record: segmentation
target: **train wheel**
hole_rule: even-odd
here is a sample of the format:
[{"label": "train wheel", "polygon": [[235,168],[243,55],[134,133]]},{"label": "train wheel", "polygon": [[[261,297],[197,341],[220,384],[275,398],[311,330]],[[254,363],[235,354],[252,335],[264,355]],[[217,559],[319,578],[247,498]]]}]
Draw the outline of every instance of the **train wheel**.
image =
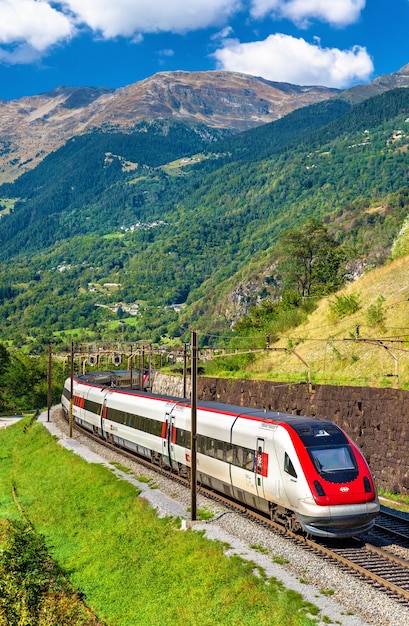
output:
[{"label": "train wheel", "polygon": [[162,463],[161,462],[161,456],[160,454],[156,452],[152,452],[152,462],[156,465],[160,467],[161,467]]},{"label": "train wheel", "polygon": [[294,533],[299,533],[303,530],[302,529],[301,525],[295,513],[290,513],[287,519],[286,528],[290,531]]}]

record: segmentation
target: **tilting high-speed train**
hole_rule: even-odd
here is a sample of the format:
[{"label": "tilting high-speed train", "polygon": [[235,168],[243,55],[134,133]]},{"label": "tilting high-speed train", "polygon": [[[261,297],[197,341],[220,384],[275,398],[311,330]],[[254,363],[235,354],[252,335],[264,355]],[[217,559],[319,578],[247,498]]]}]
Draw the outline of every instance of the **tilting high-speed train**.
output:
[{"label": "tilting high-speed train", "polygon": [[[225,404],[198,402],[197,407],[197,441],[196,476],[199,483],[230,496],[250,507],[270,514],[271,518],[296,531],[301,530],[314,536],[342,538],[363,534],[372,527],[380,507],[372,476],[362,453],[339,427],[329,421]],[[189,476],[191,460],[190,448],[192,408],[189,400],[159,395],[148,392],[110,386],[100,374],[76,376],[73,381],[72,415],[75,422],[108,441],[149,459],[159,465],[167,466],[182,475]],[[62,399],[63,413],[68,417],[70,409],[71,378],[65,382]]]}]

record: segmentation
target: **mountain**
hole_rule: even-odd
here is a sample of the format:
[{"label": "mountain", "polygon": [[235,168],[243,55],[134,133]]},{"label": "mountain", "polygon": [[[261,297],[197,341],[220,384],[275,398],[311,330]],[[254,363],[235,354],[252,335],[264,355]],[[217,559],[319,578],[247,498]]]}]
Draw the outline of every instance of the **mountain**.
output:
[{"label": "mountain", "polygon": [[[75,330],[79,338],[159,341],[161,337],[182,336],[193,323],[199,330],[226,332],[253,305],[278,296],[283,279],[278,268],[281,235],[313,218],[325,224],[332,239],[347,250],[354,275],[385,262],[409,210],[407,155],[409,147],[409,88],[384,89],[386,78],[382,82],[381,94],[355,102],[345,97],[327,97],[307,106],[299,106],[271,122],[253,124],[260,98],[235,106],[233,99],[221,98],[222,77],[232,90],[233,78],[249,87],[251,78],[222,73],[216,94],[206,72],[197,74],[200,88],[194,88],[193,76],[182,72],[177,86],[163,74],[123,90],[62,89],[40,96],[45,106],[31,109],[32,128],[39,127],[55,148],[39,155],[16,180],[0,185],[0,330],[3,339],[36,347],[50,340],[61,343]],[[300,97],[305,89],[280,84],[281,97]],[[270,89],[270,96],[278,86],[253,78],[257,86]],[[137,111],[155,112],[155,117],[136,120]],[[143,92],[137,103],[133,89]],[[69,139],[61,139],[71,124]],[[398,77],[404,83],[404,71]]]},{"label": "mountain", "polygon": [[409,144],[409,89],[393,89],[355,105],[336,98],[298,109],[279,120],[226,137],[223,130],[166,119],[138,123],[130,133],[115,129],[97,129],[72,139],[14,182],[0,186],[0,329],[3,338],[38,346],[52,340],[61,343],[74,331],[83,339],[159,341],[161,337],[181,336],[193,325],[204,332],[229,332],[232,323],[267,296],[274,297],[282,279],[277,269],[280,236],[287,230],[300,227],[311,216],[325,224],[336,243],[345,246],[356,271],[384,263],[409,210],[407,155]]},{"label": "mountain", "polygon": [[368,84],[357,85],[343,91],[339,97],[355,104],[361,102],[366,99],[373,97],[391,89],[409,87],[409,64],[407,64],[399,70],[390,74],[381,75]]},{"label": "mountain", "polygon": [[[159,219],[169,210],[173,222],[172,198],[184,194],[191,181],[195,180],[195,187],[206,176],[226,165],[249,160],[253,162],[279,152],[293,143],[297,145],[307,136],[344,115],[351,109],[351,105],[339,100],[331,99],[292,112],[280,120],[226,138],[224,130],[196,124],[192,125],[169,119],[140,122],[132,127],[132,133],[118,130],[99,129],[70,139],[60,148],[47,156],[34,169],[29,170],[12,183],[4,183],[0,188],[1,198],[17,199],[17,202],[6,201],[10,212],[0,225],[0,259],[6,259],[49,246],[66,237],[67,215],[75,211],[76,219],[71,221],[70,236],[92,232],[104,234],[132,222],[135,218],[148,220]],[[184,174],[183,178],[168,176],[172,171]],[[121,199],[121,211],[117,205],[119,195]],[[82,216],[85,209],[88,215],[85,221]],[[174,161],[179,161],[179,166],[170,166]],[[127,184],[129,177],[133,184]]]},{"label": "mountain", "polygon": [[8,102],[0,100],[0,182],[10,181],[28,169],[32,169],[49,153],[56,150],[69,139],[96,129],[131,129],[142,120],[173,119],[189,123],[239,131],[272,121],[282,117],[297,108],[330,98],[337,94],[338,90],[317,86],[302,86],[273,82],[239,73],[219,71],[199,72],[186,72],[179,71],[161,73],[121,89],[60,87],[48,93],[22,98]]},{"label": "mountain", "polygon": [[177,71],[160,73],[121,89],[85,87],[60,87],[50,92],[10,101],[0,100],[0,183],[13,180],[29,169],[33,169],[43,158],[60,147],[70,138],[99,129],[121,129],[130,132],[134,126],[143,120],[172,119],[188,124],[197,124],[238,132],[280,119],[295,110],[314,103],[337,97],[354,104],[394,88],[409,86],[409,64],[396,72],[376,78],[372,83],[355,86],[344,91],[318,86],[301,86],[267,80],[239,73],[222,71],[194,72]]},{"label": "mountain", "polygon": [[[96,130],[70,139],[60,148],[43,159],[34,170],[29,170],[12,183],[5,183],[0,188],[2,197],[19,199],[1,222],[0,258],[7,258],[52,245],[57,241],[67,237],[67,215],[75,211],[77,219],[71,221],[69,236],[91,232],[105,233],[144,216],[143,208],[147,201],[148,191],[143,188],[147,179],[158,188],[159,167],[183,157],[209,150],[209,146],[216,142],[220,134],[220,130],[199,126],[191,127],[177,122],[165,121],[142,122],[134,127],[132,133]],[[122,198],[121,211],[117,205],[118,196]],[[152,219],[152,206],[145,217]],[[128,178],[136,179],[132,185],[128,184]],[[88,212],[85,220],[83,214],[84,210]]]}]

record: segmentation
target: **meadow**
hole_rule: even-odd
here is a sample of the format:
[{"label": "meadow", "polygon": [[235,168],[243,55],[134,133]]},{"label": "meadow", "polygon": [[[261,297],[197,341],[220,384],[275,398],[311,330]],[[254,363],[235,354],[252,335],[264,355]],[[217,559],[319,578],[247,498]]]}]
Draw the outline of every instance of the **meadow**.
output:
[{"label": "meadow", "polygon": [[[79,625],[135,626],[139,624],[154,626],[182,625],[219,626],[261,625],[312,626],[319,622],[317,606],[305,601],[299,593],[285,589],[279,581],[267,578],[261,568],[236,556],[224,555],[225,545],[205,538],[200,531],[180,532],[180,520],[173,518],[158,518],[155,511],[138,493],[134,486],[118,478],[105,467],[89,463],[59,445],[43,425],[29,417],[0,432],[0,521],[21,524],[44,541],[45,548],[52,560],[96,617],[49,621],[34,615],[15,624],[45,624],[51,623]],[[30,583],[36,591],[38,601],[34,610],[43,611],[47,600],[50,612],[50,593],[38,584],[38,578],[44,579],[44,568],[40,568],[36,559],[32,560],[34,571],[30,571],[30,554],[24,561],[26,570],[20,573],[20,587],[30,593]],[[14,585],[10,572],[4,572],[4,558],[9,539],[4,531],[0,536],[0,569],[10,585]],[[1,620],[4,613],[0,602],[0,625],[12,623]]]}]

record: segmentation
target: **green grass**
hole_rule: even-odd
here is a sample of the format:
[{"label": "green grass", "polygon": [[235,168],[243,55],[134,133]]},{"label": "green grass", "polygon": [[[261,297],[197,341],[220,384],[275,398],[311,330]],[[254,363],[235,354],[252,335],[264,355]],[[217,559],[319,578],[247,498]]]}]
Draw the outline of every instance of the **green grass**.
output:
[{"label": "green grass", "polygon": [[15,204],[18,202],[19,198],[0,198],[0,206],[4,207],[0,210],[0,215],[7,215],[11,212],[10,211],[14,209]]},{"label": "green grass", "polygon": [[130,474],[133,472],[130,469],[117,462],[111,461],[110,464],[111,465],[122,472],[126,474]]},{"label": "green grass", "polygon": [[136,478],[139,482],[147,484],[151,489],[158,489],[158,485],[155,482],[153,478],[142,476],[140,476]]},{"label": "green grass", "polygon": [[[206,374],[226,378],[272,380],[276,382],[291,383],[307,382],[309,367],[312,384],[326,384],[350,386],[394,387],[409,389],[409,355],[407,333],[409,286],[407,278],[409,263],[409,254],[367,273],[338,292],[318,302],[317,307],[302,324],[288,329],[276,342],[272,342],[268,351],[258,353],[253,361],[243,365],[243,357],[233,356],[205,364]],[[265,335],[258,335],[248,339],[248,347],[256,347],[257,343],[265,339]]]},{"label": "green grass", "polygon": [[379,492],[379,497],[385,501],[380,502],[392,508],[396,508],[398,510],[405,512],[409,512],[409,497],[401,494],[396,494],[380,489]]},{"label": "green grass", "polygon": [[[159,519],[155,512],[143,498],[139,498],[136,488],[125,481],[119,481],[106,467],[86,463],[83,459],[61,447],[41,424],[35,423],[23,432],[23,427],[30,422],[28,418],[0,432],[0,517],[17,520],[21,514],[17,505],[38,532],[44,535],[48,549],[75,587],[81,591],[91,609],[110,626],[134,626],[138,624],[165,626],[184,624],[205,626],[262,625],[310,626],[317,623],[310,615],[318,610],[292,590],[287,590],[276,580],[254,575],[255,564],[235,556],[225,557],[222,543],[208,540],[198,531],[179,531],[180,521],[172,518]],[[17,494],[17,503],[12,496],[12,484]]]}]

